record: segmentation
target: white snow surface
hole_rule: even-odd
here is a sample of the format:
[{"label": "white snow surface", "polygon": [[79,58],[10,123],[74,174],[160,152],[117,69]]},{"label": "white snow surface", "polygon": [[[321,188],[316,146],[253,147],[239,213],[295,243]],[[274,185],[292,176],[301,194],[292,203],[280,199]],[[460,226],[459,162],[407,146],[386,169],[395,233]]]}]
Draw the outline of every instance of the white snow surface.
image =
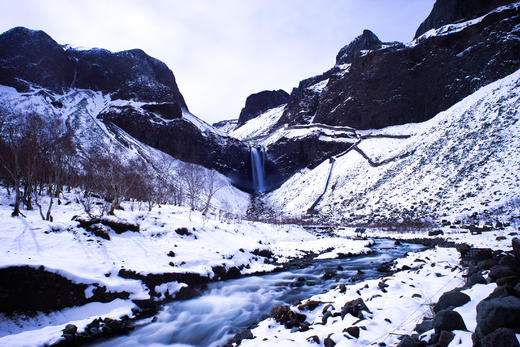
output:
[{"label": "white snow surface", "polygon": [[125,315],[130,316],[136,305],[127,300],[117,299],[108,303],[103,303],[93,302],[80,307],[73,307],[54,312],[47,314],[40,313],[33,317],[22,315],[15,316],[9,319],[0,313],[0,346],[19,347],[27,347],[42,346],[54,343],[59,341],[63,330],[67,324],[74,324],[78,328],[78,332],[82,332],[89,323],[97,318],[108,318],[117,319]]},{"label": "white snow surface", "polygon": [[272,128],[278,121],[282,115],[286,108],[286,104],[273,108],[252,119],[248,121],[244,124],[230,132],[229,135],[236,138],[240,140],[247,141],[256,138],[268,135],[273,129]]},{"label": "white snow surface", "polygon": [[[428,121],[422,123],[391,127],[372,132],[374,134],[412,135],[404,139],[373,138],[362,140],[358,147],[376,164],[386,160],[390,162],[374,167],[355,150],[337,158],[331,178],[330,187],[317,207],[320,212],[339,219],[356,220],[369,216],[373,219],[387,220],[433,218],[464,218],[475,212],[517,211],[518,207],[518,192],[520,188],[520,171],[516,170],[520,165],[520,70],[513,74],[484,87]],[[266,199],[274,208],[293,215],[303,214],[322,192],[331,165],[327,159],[313,170],[305,169],[291,177],[278,189],[267,195]]]}]

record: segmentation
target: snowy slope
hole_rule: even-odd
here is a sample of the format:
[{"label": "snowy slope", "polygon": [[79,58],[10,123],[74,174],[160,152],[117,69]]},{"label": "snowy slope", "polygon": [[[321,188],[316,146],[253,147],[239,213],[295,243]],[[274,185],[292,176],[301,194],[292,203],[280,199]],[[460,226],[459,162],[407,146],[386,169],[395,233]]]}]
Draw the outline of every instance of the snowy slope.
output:
[{"label": "snowy slope", "polygon": [[238,128],[237,128],[229,133],[231,137],[232,136],[240,140],[250,141],[257,138],[270,134],[285,110],[287,104],[285,104],[274,108],[273,108],[250,120]]},{"label": "snowy slope", "polygon": [[[371,132],[363,132],[365,138],[358,145],[359,151],[351,151],[337,159],[331,177],[330,187],[316,209],[322,213],[341,217],[348,221],[362,220],[367,221],[429,218],[435,219],[444,216],[465,217],[477,212],[490,214],[502,210],[518,209],[520,145],[520,112],[520,70],[509,76],[486,86],[430,120],[419,124],[410,124],[374,131],[373,134],[402,135],[413,135],[408,138],[391,138],[365,137]],[[305,170],[293,176],[278,189],[267,196],[266,200],[276,208],[295,215],[304,214],[322,192],[330,169],[330,161],[326,160],[313,170]]]},{"label": "snowy slope", "polygon": [[[62,95],[52,93],[44,89],[40,89],[27,93],[19,93],[14,88],[0,85],[0,106],[14,113],[24,114],[33,112],[44,116],[62,119],[68,127],[74,129],[75,141],[79,153],[86,153],[92,147],[98,147],[106,149],[124,163],[137,158],[143,159],[148,163],[151,170],[155,168],[167,167],[174,171],[178,170],[182,162],[163,152],[142,143],[114,125],[110,130],[97,116],[109,108],[114,109],[129,107],[139,110],[144,103],[127,100],[112,100],[109,95],[89,90],[74,89]],[[216,194],[214,204],[216,208],[238,213],[245,211],[249,203],[249,195],[235,188],[225,176],[216,172],[219,185],[224,186]],[[196,126],[204,134],[214,134],[218,136],[223,136],[221,132],[188,112],[183,110],[183,119],[187,120]],[[164,122],[171,122],[176,120],[166,120],[157,115],[157,119]],[[208,170],[200,166],[200,170]],[[226,137],[222,137],[224,142]],[[58,103],[62,106],[57,107]]]}]

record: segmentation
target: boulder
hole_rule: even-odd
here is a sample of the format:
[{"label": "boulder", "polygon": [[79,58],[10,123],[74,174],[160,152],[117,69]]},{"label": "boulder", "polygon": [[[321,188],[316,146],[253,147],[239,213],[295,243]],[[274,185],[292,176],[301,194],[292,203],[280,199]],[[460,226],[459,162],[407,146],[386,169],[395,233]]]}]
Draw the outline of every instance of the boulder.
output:
[{"label": "boulder", "polygon": [[337,344],[329,337],[326,337],[324,340],[324,346],[327,347],[333,347]]},{"label": "boulder", "polygon": [[419,340],[410,336],[407,335],[403,337],[397,346],[398,347],[422,347],[423,345]]},{"label": "boulder", "polygon": [[418,333],[421,334],[432,329],[433,329],[433,320],[431,319],[423,318],[423,320],[421,323],[417,324],[414,330]]},{"label": "boulder", "polygon": [[448,331],[457,330],[466,330],[466,326],[461,315],[457,312],[449,310],[442,310],[436,314],[433,321],[433,325],[436,333],[439,333],[444,330]]},{"label": "boulder", "polygon": [[516,347],[520,346],[514,330],[506,328],[499,328],[481,338],[481,347]]},{"label": "boulder", "polygon": [[300,313],[296,313],[290,309],[290,306],[286,305],[277,305],[271,310],[270,317],[274,318],[278,323],[283,324],[287,328],[299,327],[305,320],[306,316]]},{"label": "boulder", "polygon": [[359,338],[360,331],[359,327],[355,326],[352,326],[345,329],[343,330],[346,332],[350,335],[356,338]]},{"label": "boulder", "polygon": [[437,343],[439,347],[447,347],[449,344],[453,339],[455,335],[455,334],[450,331],[443,331],[445,330],[441,331],[441,332]]},{"label": "boulder", "polygon": [[472,299],[468,295],[456,290],[455,290],[444,293],[440,298],[437,303],[434,307],[434,312],[438,312],[445,309],[449,307],[458,307],[464,305]]},{"label": "boulder", "polygon": [[487,284],[487,282],[481,273],[475,273],[470,276],[467,279],[466,283],[468,287],[470,287],[476,284]]},{"label": "boulder", "polygon": [[496,265],[491,268],[491,269],[489,273],[489,277],[490,279],[495,281],[498,279],[517,275],[517,272],[512,269],[511,267],[504,265]]},{"label": "boulder", "polygon": [[508,296],[504,297],[486,299],[480,302],[477,306],[477,321],[478,327],[483,336],[499,328],[508,328],[513,329],[517,332],[520,332],[520,298],[512,296]]},{"label": "boulder", "polygon": [[341,317],[344,318],[346,314],[350,314],[353,316],[361,319],[363,316],[362,311],[365,311],[370,312],[370,311],[364,302],[362,298],[359,298],[348,302],[342,307],[341,312]]}]

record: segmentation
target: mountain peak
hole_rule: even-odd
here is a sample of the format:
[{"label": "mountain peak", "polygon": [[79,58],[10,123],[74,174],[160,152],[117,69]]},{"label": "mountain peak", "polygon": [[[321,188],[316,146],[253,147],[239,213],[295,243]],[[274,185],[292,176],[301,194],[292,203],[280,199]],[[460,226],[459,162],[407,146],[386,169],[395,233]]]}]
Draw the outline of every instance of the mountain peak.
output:
[{"label": "mountain peak", "polygon": [[351,63],[355,57],[360,55],[360,50],[369,50],[376,49],[380,47],[382,43],[376,35],[372,31],[365,29],[362,34],[357,37],[350,43],[342,48],[339,52],[336,58],[336,64],[340,64]]}]

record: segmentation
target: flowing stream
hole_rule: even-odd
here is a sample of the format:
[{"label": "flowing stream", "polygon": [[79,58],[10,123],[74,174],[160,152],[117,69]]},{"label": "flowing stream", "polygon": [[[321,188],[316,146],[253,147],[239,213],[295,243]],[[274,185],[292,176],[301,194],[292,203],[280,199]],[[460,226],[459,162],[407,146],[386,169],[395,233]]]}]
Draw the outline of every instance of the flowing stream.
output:
[{"label": "flowing stream", "polygon": [[[128,335],[95,344],[99,346],[216,346],[226,343],[234,334],[263,319],[276,304],[292,304],[328,290],[340,279],[344,282],[351,280],[361,280],[380,276],[376,269],[378,265],[384,262],[401,257],[407,252],[421,250],[424,246],[407,244],[395,246],[393,241],[379,239],[372,248],[376,253],[371,255],[342,259],[315,260],[305,263],[301,268],[270,274],[211,283],[201,296],[190,300],[173,302],[166,305],[158,315],[157,321],[138,328]],[[327,280],[320,278],[327,271],[335,271],[338,277]],[[357,270],[363,270],[360,275]]]}]

